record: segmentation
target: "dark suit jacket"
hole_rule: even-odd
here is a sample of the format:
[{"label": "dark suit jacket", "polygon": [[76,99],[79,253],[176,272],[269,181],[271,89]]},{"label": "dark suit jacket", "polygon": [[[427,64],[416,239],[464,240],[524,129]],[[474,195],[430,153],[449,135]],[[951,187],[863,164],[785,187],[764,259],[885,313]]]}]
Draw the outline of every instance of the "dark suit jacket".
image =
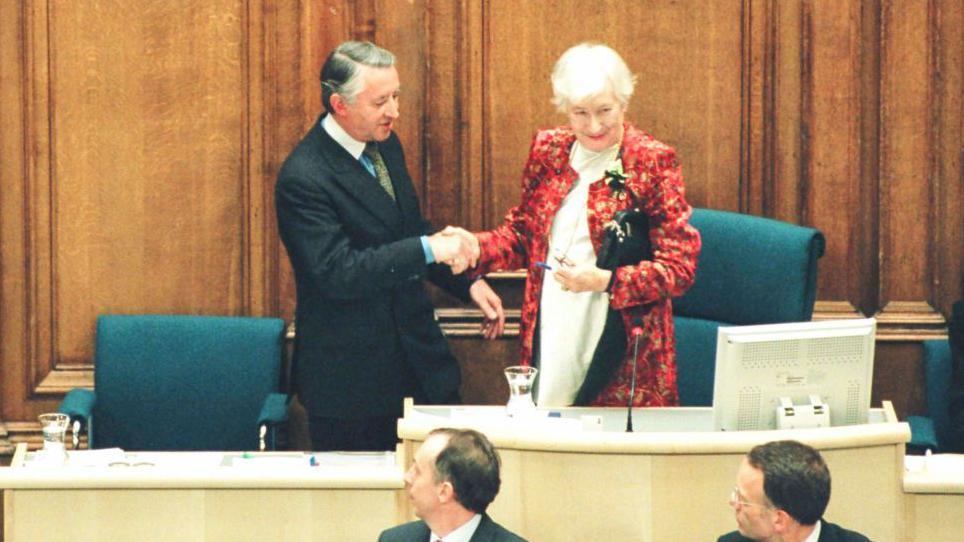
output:
[{"label": "dark suit jacket", "polygon": [[[868,538],[858,533],[844,529],[835,524],[822,521],[821,531],[818,542],[870,542]],[[752,542],[751,540],[741,535],[738,531],[735,531],[719,537],[718,542]]]},{"label": "dark suit jacket", "polygon": [[463,299],[468,299],[468,281],[463,276],[453,277],[447,266],[436,264],[427,267],[419,236],[431,232],[431,227],[421,214],[400,142],[394,133],[378,145],[393,182],[397,203],[393,202],[371,174],[327,133],[318,121],[285,161],[276,184],[276,203],[279,232],[293,266],[297,291],[294,379],[297,392],[310,415],[334,417],[400,416],[404,396],[412,396],[420,403],[457,403],[460,370],[434,317],[434,311],[422,284],[425,277]]},{"label": "dark suit jacket", "polygon": [[[428,542],[430,538],[430,529],[423,521],[419,520],[391,528],[382,532],[378,540],[380,542]],[[527,542],[523,539],[512,533],[493,521],[488,515],[483,514],[481,522],[470,540],[474,542]]]}]

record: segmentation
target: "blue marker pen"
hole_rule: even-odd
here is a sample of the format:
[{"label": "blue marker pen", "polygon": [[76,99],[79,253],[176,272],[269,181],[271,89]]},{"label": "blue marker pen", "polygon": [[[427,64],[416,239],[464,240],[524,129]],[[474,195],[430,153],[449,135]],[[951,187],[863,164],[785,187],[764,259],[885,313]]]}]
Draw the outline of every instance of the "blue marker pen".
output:
[{"label": "blue marker pen", "polygon": [[538,261],[535,265],[546,270],[552,271],[553,269],[550,265],[545,262]]}]

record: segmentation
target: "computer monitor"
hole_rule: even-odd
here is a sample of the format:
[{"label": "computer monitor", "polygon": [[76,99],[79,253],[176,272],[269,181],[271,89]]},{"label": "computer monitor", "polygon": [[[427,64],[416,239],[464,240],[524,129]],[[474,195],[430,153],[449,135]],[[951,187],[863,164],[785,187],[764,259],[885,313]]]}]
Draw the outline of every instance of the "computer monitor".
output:
[{"label": "computer monitor", "polygon": [[867,423],[870,402],[875,341],[875,318],[762,325],[719,327],[718,332],[713,404],[715,429],[729,431],[777,429],[777,407],[781,405],[781,397],[787,397],[796,405],[809,405],[811,395],[817,395],[829,408],[830,426],[837,426]]}]

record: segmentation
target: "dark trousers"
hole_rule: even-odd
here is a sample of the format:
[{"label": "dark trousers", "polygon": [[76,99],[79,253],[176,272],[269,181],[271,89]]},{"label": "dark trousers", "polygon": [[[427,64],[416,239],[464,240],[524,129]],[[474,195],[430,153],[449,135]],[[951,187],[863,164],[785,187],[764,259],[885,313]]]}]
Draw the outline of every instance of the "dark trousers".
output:
[{"label": "dark trousers", "polygon": [[397,442],[397,418],[393,416],[387,417],[340,418],[309,416],[309,429],[313,451],[395,451]]}]

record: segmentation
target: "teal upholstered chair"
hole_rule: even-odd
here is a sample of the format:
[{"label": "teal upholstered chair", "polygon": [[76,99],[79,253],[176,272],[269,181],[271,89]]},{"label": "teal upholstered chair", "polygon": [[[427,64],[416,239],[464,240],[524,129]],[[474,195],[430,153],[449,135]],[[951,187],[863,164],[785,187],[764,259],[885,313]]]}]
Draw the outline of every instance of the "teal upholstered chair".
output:
[{"label": "teal upholstered chair", "polygon": [[924,352],[924,365],[926,408],[926,415],[916,415],[908,416],[907,420],[911,428],[911,440],[907,445],[909,449],[920,451],[930,449],[935,452],[942,451],[942,443],[948,442],[949,420],[949,407],[953,372],[951,348],[948,340],[927,340],[923,342]]},{"label": "teal upholstered chair", "polygon": [[825,244],[823,235],[817,230],[771,219],[716,210],[695,209],[690,222],[701,234],[702,248],[694,284],[684,296],[674,300],[674,318],[677,354],[677,377],[681,406],[712,406],[717,330],[720,326],[809,321],[812,317],[816,294],[817,261],[824,253]]},{"label": "teal upholstered chair", "polygon": [[119,447],[130,450],[252,450],[273,447],[276,428],[287,416],[287,396],[278,393],[282,363],[284,321],[273,318],[161,315],[103,315],[98,318],[96,336],[94,390],[72,389],[61,404],[60,411],[71,416],[76,447],[78,430],[86,426],[90,448]]}]

